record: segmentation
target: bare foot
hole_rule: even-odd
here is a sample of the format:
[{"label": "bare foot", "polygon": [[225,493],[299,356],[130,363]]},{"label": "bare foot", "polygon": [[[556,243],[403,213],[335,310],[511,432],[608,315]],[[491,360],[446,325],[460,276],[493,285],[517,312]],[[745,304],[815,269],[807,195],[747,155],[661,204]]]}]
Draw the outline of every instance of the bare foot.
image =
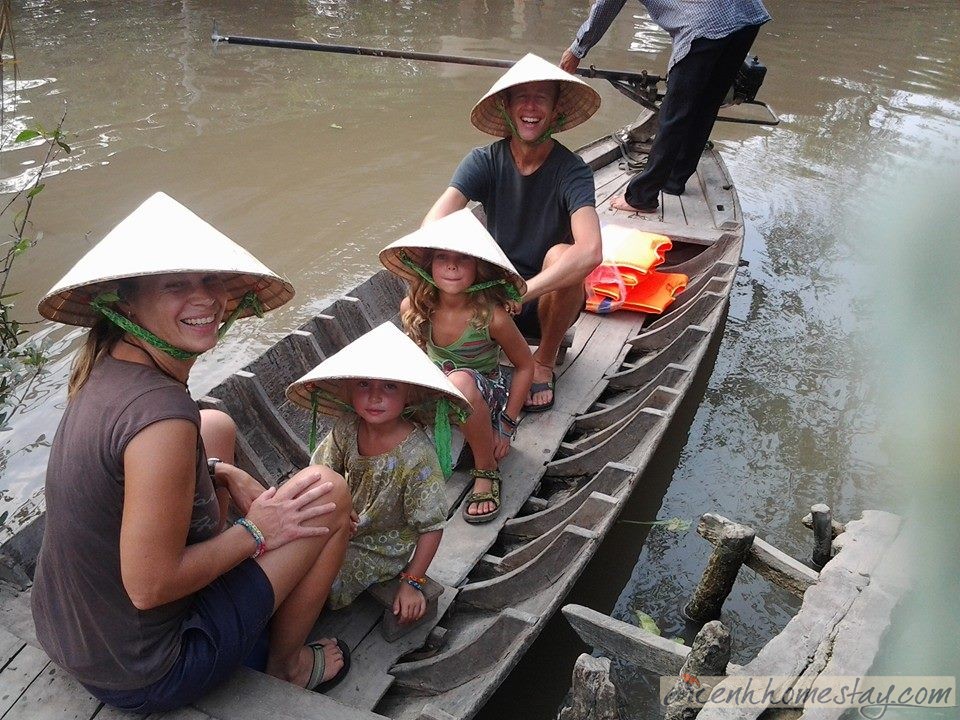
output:
[{"label": "bare foot", "polygon": [[610,200],[609,207],[616,210],[621,210],[634,213],[648,214],[657,213],[657,207],[647,208],[642,209],[634,207],[626,202],[625,196],[618,196]]}]

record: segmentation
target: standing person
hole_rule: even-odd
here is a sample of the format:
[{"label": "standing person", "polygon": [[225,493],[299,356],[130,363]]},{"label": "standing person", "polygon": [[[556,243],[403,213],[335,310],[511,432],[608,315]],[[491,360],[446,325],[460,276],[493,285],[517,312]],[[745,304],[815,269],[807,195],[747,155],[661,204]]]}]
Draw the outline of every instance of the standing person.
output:
[{"label": "standing person", "polygon": [[[297,685],[323,691],[343,678],[350,662],[345,645],[331,638],[305,644],[344,556],[349,532],[350,497],[343,478],[327,468],[307,467],[279,489],[267,489],[233,463],[235,427],[226,413],[199,410],[186,389],[191,367],[235,319],[278,307],[293,297],[292,287],[224,235],[166,195],[157,192],[84,256],[38,305],[41,315],[56,322],[91,327],[72,367],[67,406],[51,448],[45,484],[46,522],[32,593],[32,607],[38,640],[48,655],[104,703],[142,713],[165,711],[191,703],[231,675],[257,649],[263,656],[259,669]],[[226,528],[227,500],[242,517]]]},{"label": "standing person", "polygon": [[[655,23],[671,35],[673,46],[668,68],[667,90],[659,111],[659,126],[644,170],[629,181],[624,195],[616,197],[609,203],[612,208],[633,212],[652,213],[658,209],[660,192],[681,196],[688,180],[694,173],[715,121],[718,111],[763,23],[771,19],[760,0],[641,0]],[[573,43],[562,55],[560,66],[568,72],[575,72],[581,60],[601,38],[627,0],[597,0],[591,8],[588,18],[579,30]]]},{"label": "standing person", "polygon": [[531,53],[512,66],[473,108],[470,122],[482,132],[505,139],[473,150],[462,160],[448,187],[425,216],[425,224],[464,208],[470,200],[482,203],[488,230],[528,285],[521,301],[510,308],[523,335],[540,338],[535,354],[533,383],[523,409],[529,412],[542,412],[553,406],[555,385],[554,366],[564,334],[575,322],[585,303],[584,279],[602,260],[599,220],[595,208],[595,187],[591,170],[582,159],[552,138],[553,134],[577,126],[591,117],[600,106],[600,95],[586,83]]},{"label": "standing person", "polygon": [[[430,224],[391,244],[379,254],[382,264],[408,281],[409,290],[401,305],[401,318],[406,332],[446,374],[476,411],[460,426],[474,457],[474,486],[465,503],[462,514],[467,523],[482,523],[496,518],[500,508],[500,474],[497,462],[507,455],[533,377],[533,358],[526,342],[504,307],[523,294],[526,284],[471,210],[462,209]],[[514,367],[508,392],[500,366],[501,348]]]},{"label": "standing person", "polygon": [[427,608],[424,588],[428,569],[440,543],[447,514],[444,480],[434,445],[422,426],[410,419],[419,411],[424,414],[449,413],[449,402],[468,412],[469,403],[411,340],[388,321],[362,336],[327,359],[287,388],[287,398],[301,406],[337,418],[336,424],[312,454],[312,462],[328,466],[346,476],[356,509],[353,519],[355,530],[342,568],[333,585],[328,603],[332,609],[345,607],[370,586],[396,578],[399,582],[391,610],[402,625],[420,621]]}]

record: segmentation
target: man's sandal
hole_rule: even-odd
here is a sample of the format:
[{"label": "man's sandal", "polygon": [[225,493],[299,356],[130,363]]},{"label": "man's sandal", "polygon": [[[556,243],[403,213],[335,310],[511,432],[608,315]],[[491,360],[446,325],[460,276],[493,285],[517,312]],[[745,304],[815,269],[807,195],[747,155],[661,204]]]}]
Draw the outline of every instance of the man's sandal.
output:
[{"label": "man's sandal", "polygon": [[528,413],[537,413],[544,412],[551,409],[554,405],[556,392],[556,374],[552,370],[551,375],[551,380],[546,382],[536,382],[532,383],[529,393],[531,397],[536,394],[546,391],[551,391],[551,399],[546,403],[540,404],[528,403],[523,405],[522,410]]},{"label": "man's sandal", "polygon": [[335,639],[336,645],[340,648],[343,659],[343,665],[334,676],[326,681],[322,681],[326,663],[324,650],[325,645],[319,641],[306,644],[314,653],[314,666],[307,684],[306,688],[317,692],[324,693],[339,684],[349,672],[351,660],[349,647],[341,639]]},{"label": "man's sandal", "polygon": [[[500,472],[496,470],[487,470],[473,469],[470,473],[471,477],[491,480],[491,489],[487,492],[472,492],[467,496],[462,511],[462,515],[466,522],[474,524],[484,523],[494,519],[500,512]],[[472,503],[492,502],[495,506],[494,510],[481,514],[471,514],[467,511]]]}]

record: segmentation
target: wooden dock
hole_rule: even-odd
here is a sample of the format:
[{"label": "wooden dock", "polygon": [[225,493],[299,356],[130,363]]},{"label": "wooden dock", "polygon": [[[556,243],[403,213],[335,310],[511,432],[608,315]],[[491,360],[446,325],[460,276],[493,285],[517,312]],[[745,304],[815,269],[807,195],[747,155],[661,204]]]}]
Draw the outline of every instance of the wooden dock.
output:
[{"label": "wooden dock", "polygon": [[[778,679],[774,693],[810,683],[820,677],[866,675],[876,657],[883,634],[891,624],[892,612],[909,585],[907,538],[898,515],[877,511],[865,511],[862,518],[842,526],[833,525],[832,557],[819,572],[794,559],[756,536],[742,563],[765,578],[802,598],[801,608],[780,633],[768,641],[751,661],[742,667],[727,662],[725,670],[716,674],[728,676],[713,689],[733,689],[738,678],[772,676]],[[606,654],[640,666],[655,675],[685,677],[685,666],[692,649],[579,605],[567,605],[561,610],[583,641]],[[756,720],[769,708],[762,705],[737,707],[707,703],[697,714],[692,707],[684,717],[698,716],[699,720]],[[735,524],[719,515],[705,514],[698,525],[698,533],[717,546],[724,530]],[[848,708],[819,706],[813,709],[796,708],[788,711],[791,719],[828,720],[840,717]],[[590,693],[596,690],[582,686],[580,691]],[[581,707],[590,707],[590,702],[579,701]]]}]

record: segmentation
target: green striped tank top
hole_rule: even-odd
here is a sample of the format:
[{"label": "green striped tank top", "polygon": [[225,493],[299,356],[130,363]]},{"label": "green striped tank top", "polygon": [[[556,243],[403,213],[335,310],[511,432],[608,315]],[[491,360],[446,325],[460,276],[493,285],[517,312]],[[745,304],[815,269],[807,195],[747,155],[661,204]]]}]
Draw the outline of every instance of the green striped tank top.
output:
[{"label": "green striped tank top", "polygon": [[427,355],[432,361],[446,371],[457,369],[472,369],[483,374],[489,374],[499,367],[500,346],[490,338],[489,325],[479,329],[469,323],[460,338],[448,346],[443,347],[435,345],[432,340],[432,327],[428,335],[426,346]]}]

